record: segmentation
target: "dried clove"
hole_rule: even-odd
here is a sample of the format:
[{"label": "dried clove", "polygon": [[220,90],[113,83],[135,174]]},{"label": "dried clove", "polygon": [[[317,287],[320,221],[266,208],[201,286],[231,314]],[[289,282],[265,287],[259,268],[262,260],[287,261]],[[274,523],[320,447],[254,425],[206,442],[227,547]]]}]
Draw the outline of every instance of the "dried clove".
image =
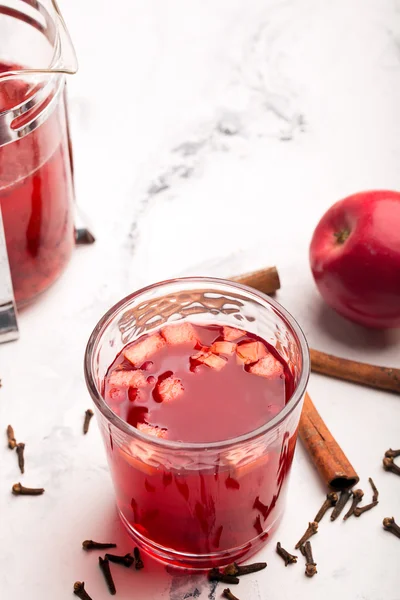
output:
[{"label": "dried clove", "polygon": [[95,238],[91,232],[86,228],[79,228],[75,229],[75,243],[78,245],[83,245],[92,244],[95,242]]},{"label": "dried clove", "polygon": [[383,525],[384,529],[390,532],[399,538],[400,538],[400,526],[395,522],[394,517],[390,517],[392,518],[384,518],[383,521]]},{"label": "dried clove", "polygon": [[289,563],[290,564],[297,563],[297,556],[291,554],[281,546],[280,542],[278,542],[276,548],[278,555],[282,557],[285,562],[285,567],[287,567]]},{"label": "dried clove", "polygon": [[235,561],[223,569],[223,574],[227,575],[236,576],[240,576],[257,572],[262,570],[266,568],[268,564],[265,562],[253,563],[252,564],[239,566]]},{"label": "dried clove", "polygon": [[111,562],[118,564],[120,564],[126,567],[131,567],[134,562],[134,557],[129,553],[123,556],[105,553],[105,558],[109,560]]},{"label": "dried clove", "polygon": [[135,560],[135,568],[136,570],[140,570],[144,568],[144,565],[141,556],[140,551],[138,547],[135,547],[133,552]]},{"label": "dried clove", "polygon": [[7,430],[8,446],[10,449],[14,449],[17,445],[13,428],[11,425],[8,425]]},{"label": "dried clove", "polygon": [[25,444],[23,443],[18,443],[16,449],[16,450],[18,457],[18,463],[21,473],[24,474],[24,452]]},{"label": "dried clove", "polygon": [[395,458],[399,456],[400,456],[400,449],[396,450],[390,449],[385,452],[385,457],[391,458]]},{"label": "dried clove", "polygon": [[239,568],[236,562],[235,562],[228,565],[223,569],[223,573],[226,575],[236,576]]},{"label": "dried clove", "polygon": [[88,593],[87,592],[84,587],[84,582],[82,582],[76,581],[74,585],[74,589],[73,593],[77,596],[82,600],[92,600]]},{"label": "dried clove", "polygon": [[307,577],[313,577],[317,573],[316,564],[314,561],[312,553],[311,543],[308,540],[305,544],[300,547],[301,552],[306,559],[306,566],[305,573]]},{"label": "dried clove", "polygon": [[114,543],[102,543],[96,542],[92,540],[86,540],[82,542],[82,546],[84,550],[93,550],[106,549],[115,548],[118,546]]},{"label": "dried clove", "polygon": [[223,591],[223,597],[227,599],[228,600],[239,600],[230,590],[229,588],[225,588]]},{"label": "dried clove", "polygon": [[313,535],[317,533],[318,529],[318,523],[314,521],[310,522],[308,527],[305,533],[304,534],[300,539],[294,548],[298,549]]},{"label": "dried clove", "polygon": [[85,416],[83,428],[83,433],[86,434],[88,433],[90,422],[94,414],[92,410],[91,409],[87,409],[85,413]]},{"label": "dried clove", "polygon": [[12,486],[12,493],[15,495],[25,495],[34,496],[41,495],[45,492],[44,488],[29,488],[24,486],[20,483],[17,483]]},{"label": "dried clove", "polygon": [[112,575],[108,559],[106,558],[99,557],[99,565],[102,572],[106,581],[109,591],[111,595],[115,595],[116,593],[116,589],[114,581]]},{"label": "dried clove", "polygon": [[330,516],[332,522],[333,521],[340,515],[348,501],[352,493],[348,490],[343,490],[340,495],[339,499],[336,504],[332,512],[331,517]]},{"label": "dried clove", "polygon": [[371,486],[373,492],[373,496],[372,501],[374,502],[378,502],[379,493],[372,479],[373,478],[369,478],[369,482]]},{"label": "dried clove", "polygon": [[378,504],[378,501],[374,501],[369,504],[361,507],[356,507],[353,512],[354,516],[358,517],[362,515],[363,513],[368,511],[374,507]]},{"label": "dried clove", "polygon": [[237,576],[224,574],[225,573],[220,572],[218,568],[212,568],[208,573],[208,577],[209,581],[214,581],[221,582],[229,584],[237,584],[239,583],[239,579]]},{"label": "dried clove", "polygon": [[325,500],[314,519],[314,522],[318,522],[319,523],[329,508],[330,508],[336,505],[338,501],[338,494],[335,492],[331,492],[329,493],[328,493]]},{"label": "dried clove", "polygon": [[383,460],[383,466],[386,471],[389,471],[397,475],[400,475],[400,467],[394,463],[393,457],[385,457]]},{"label": "dried clove", "polygon": [[343,520],[347,520],[348,518],[354,514],[354,511],[357,506],[361,501],[364,495],[364,494],[363,490],[359,489],[357,489],[353,491],[353,498],[352,503],[350,508],[343,518]]}]

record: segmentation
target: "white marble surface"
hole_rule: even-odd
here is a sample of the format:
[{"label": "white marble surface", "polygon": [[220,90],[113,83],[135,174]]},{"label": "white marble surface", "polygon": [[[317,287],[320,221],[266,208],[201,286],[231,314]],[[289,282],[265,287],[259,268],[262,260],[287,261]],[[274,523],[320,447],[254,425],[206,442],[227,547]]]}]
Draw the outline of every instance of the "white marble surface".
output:
[{"label": "white marble surface", "polygon": [[[81,432],[83,413],[91,404],[83,381],[82,362],[86,339],[99,318],[117,299],[145,284],[179,274],[229,275],[270,264],[278,264],[283,284],[277,298],[298,318],[312,346],[344,356],[395,366],[399,364],[400,332],[369,332],[344,321],[323,306],[309,273],[307,251],[312,230],[325,209],[339,197],[367,188],[400,188],[400,2],[396,0],[193,0],[121,0],[113,5],[102,0],[62,3],[80,59],[81,71],[70,83],[70,100],[79,205],[87,212],[98,240],[95,246],[78,249],[65,275],[43,299],[20,315],[21,341],[0,347],[0,428],[12,422],[18,438],[26,442],[26,474],[20,478],[15,457],[2,443],[0,490],[0,598],[57,600],[72,597],[72,582],[84,579],[94,600],[108,598],[95,556],[84,553],[79,547],[83,538],[118,539],[122,553],[131,547],[117,519],[105,456],[96,425],[85,438]],[[266,571],[242,581],[235,592],[241,600],[303,599],[400,600],[399,540],[382,530],[382,517],[394,515],[400,522],[400,479],[382,470],[381,459],[386,447],[400,447],[400,404],[399,397],[312,375],[309,387],[316,405],[360,473],[362,487],[369,493],[367,478],[373,476],[381,492],[379,507],[356,520],[323,524],[313,546],[319,574],[307,581],[301,564],[285,569],[273,550],[277,539],[290,548],[323,499],[323,489],[300,444],[296,454],[286,515],[279,532],[260,556],[269,562]],[[213,598],[203,578],[171,578],[162,566],[146,559],[146,570],[137,574],[114,568],[119,599],[184,599],[197,587],[202,599]],[[11,484],[21,479],[27,485],[43,485],[47,492],[40,498],[16,498],[10,494]]]}]

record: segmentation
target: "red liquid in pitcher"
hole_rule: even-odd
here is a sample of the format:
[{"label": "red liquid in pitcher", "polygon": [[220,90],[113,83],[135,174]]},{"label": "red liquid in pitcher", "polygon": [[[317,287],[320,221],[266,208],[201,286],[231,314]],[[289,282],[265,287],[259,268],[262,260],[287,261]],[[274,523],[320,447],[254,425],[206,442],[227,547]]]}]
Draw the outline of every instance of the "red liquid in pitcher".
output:
[{"label": "red liquid in pitcher", "polygon": [[[142,337],[124,348],[110,367],[104,382],[104,396],[111,409],[129,424],[151,436],[179,442],[208,444],[228,440],[253,431],[267,423],[283,409],[294,389],[293,377],[287,365],[274,348],[258,337],[245,331],[216,325],[202,326],[186,323],[164,327],[157,333]],[[239,559],[251,554],[265,541],[282,511],[283,487],[292,462],[296,433],[282,431],[276,439],[249,451],[241,447],[220,453],[217,462],[206,455],[193,457],[194,466],[178,456],[176,462],[163,448],[146,449],[133,440],[131,445],[120,445],[110,437],[107,447],[120,510],[131,529],[151,543],[183,554],[206,555],[224,552],[229,559]],[[218,564],[211,556],[208,563]]]},{"label": "red liquid in pitcher", "polygon": [[[41,125],[16,141],[12,141],[0,147],[0,205],[3,219],[8,256],[16,301],[20,305],[27,303],[48,287],[60,274],[69,260],[74,244],[74,235],[72,211],[73,191],[71,166],[66,128],[64,99],[51,97],[46,99],[46,104],[55,103],[53,111]],[[0,83],[0,112],[8,110],[25,101],[34,91],[23,80],[11,79]],[[0,63],[0,73],[13,69],[10,65]],[[23,115],[19,120],[18,126],[25,125]]]}]

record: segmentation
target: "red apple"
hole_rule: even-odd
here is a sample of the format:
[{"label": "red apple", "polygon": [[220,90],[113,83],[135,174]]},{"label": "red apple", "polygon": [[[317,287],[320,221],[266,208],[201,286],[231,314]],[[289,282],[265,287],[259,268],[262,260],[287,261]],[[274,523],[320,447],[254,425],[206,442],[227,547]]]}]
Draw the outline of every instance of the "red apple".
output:
[{"label": "red apple", "polygon": [[400,192],[380,190],[360,193],[348,197],[334,204],[324,215],[315,229],[310,246],[310,264],[315,281],[320,292],[325,301],[340,314],[358,323],[369,327],[380,328],[400,327]]}]

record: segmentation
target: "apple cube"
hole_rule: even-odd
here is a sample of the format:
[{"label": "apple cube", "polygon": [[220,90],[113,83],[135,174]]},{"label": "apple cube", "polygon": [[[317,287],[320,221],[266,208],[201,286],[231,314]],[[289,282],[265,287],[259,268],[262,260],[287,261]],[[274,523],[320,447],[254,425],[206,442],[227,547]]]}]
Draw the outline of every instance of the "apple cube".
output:
[{"label": "apple cube", "polygon": [[249,364],[253,363],[266,356],[268,352],[264,345],[258,341],[248,342],[238,345],[236,349],[237,354],[241,362],[245,364]]},{"label": "apple cube", "polygon": [[223,326],[223,336],[226,341],[234,341],[238,339],[243,336],[245,332],[239,329],[227,326]]},{"label": "apple cube", "polygon": [[159,350],[164,347],[165,343],[164,339],[157,333],[137,342],[126,348],[123,353],[125,358],[131,362],[135,366],[141,366],[148,358]]},{"label": "apple cube", "polygon": [[174,376],[170,376],[159,383],[157,387],[157,391],[159,396],[162,401],[168,402],[172,401],[176,399],[183,393],[184,389],[183,385],[180,379]]},{"label": "apple cube", "polygon": [[139,370],[117,370],[112,372],[109,378],[109,386],[117,386],[126,388],[133,387],[137,388],[139,387],[143,387],[147,385],[147,379],[143,372]]},{"label": "apple cube", "polygon": [[270,353],[264,357],[259,360],[254,364],[249,367],[249,372],[256,375],[264,377],[269,379],[279,377],[281,377],[284,373],[283,365]]},{"label": "apple cube", "polygon": [[195,329],[192,324],[185,322],[185,323],[169,325],[162,329],[161,334],[167,343],[171,345],[176,345],[184,343],[193,342],[197,342],[198,340]]},{"label": "apple cube", "polygon": [[228,341],[218,341],[213,343],[210,349],[212,353],[219,354],[224,354],[231,355],[235,352],[236,346],[236,344],[232,342]]},{"label": "apple cube", "polygon": [[155,436],[156,437],[161,438],[165,438],[167,435],[167,429],[156,426],[143,422],[144,423],[138,423],[136,427],[137,427],[137,429],[146,434]]},{"label": "apple cube", "polygon": [[111,401],[112,401],[113,407],[112,407],[115,413],[115,406],[113,406],[117,403],[120,403],[124,401],[126,397],[126,391],[120,387],[110,387],[108,391],[108,395]]},{"label": "apple cube", "polygon": [[210,352],[200,352],[191,358],[197,361],[208,366],[213,369],[217,370],[221,370],[226,364],[226,359]]}]

